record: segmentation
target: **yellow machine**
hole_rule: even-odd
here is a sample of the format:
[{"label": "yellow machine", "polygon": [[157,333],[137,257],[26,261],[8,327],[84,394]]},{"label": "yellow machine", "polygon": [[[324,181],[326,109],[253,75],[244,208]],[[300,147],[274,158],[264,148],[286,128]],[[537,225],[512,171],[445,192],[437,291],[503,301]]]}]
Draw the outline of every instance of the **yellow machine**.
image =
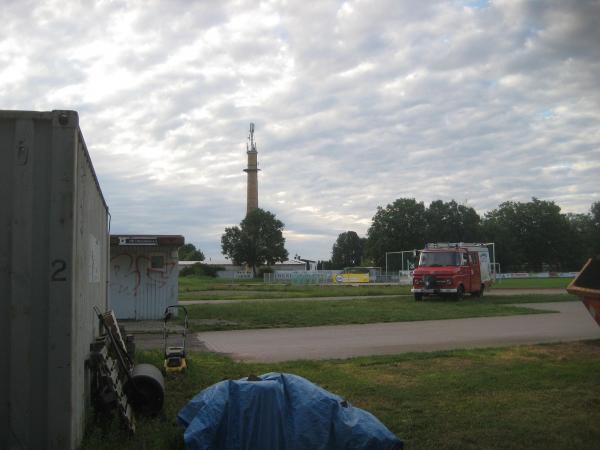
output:
[{"label": "yellow machine", "polygon": [[[186,338],[188,326],[188,313],[186,307],[179,305],[172,305],[165,308],[164,319],[164,370],[165,374],[176,373],[182,373],[187,369],[186,352]],[[181,334],[183,341],[181,346],[168,346],[168,335],[169,333],[167,325],[173,314],[172,313],[174,309],[179,309],[183,310],[185,314],[183,327]]]}]

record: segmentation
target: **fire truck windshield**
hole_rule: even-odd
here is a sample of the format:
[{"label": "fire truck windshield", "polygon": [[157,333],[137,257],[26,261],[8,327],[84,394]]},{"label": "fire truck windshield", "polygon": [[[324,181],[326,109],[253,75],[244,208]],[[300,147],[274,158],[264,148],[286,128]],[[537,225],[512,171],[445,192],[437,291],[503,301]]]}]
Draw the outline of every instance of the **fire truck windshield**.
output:
[{"label": "fire truck windshield", "polygon": [[419,266],[426,267],[457,266],[461,264],[460,254],[456,252],[422,252],[420,256],[419,262]]}]

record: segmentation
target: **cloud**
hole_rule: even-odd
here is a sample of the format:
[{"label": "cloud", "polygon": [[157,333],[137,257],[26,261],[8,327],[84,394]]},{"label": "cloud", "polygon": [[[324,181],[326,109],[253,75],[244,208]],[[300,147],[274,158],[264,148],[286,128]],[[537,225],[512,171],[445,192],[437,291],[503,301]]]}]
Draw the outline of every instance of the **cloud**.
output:
[{"label": "cloud", "polygon": [[91,6],[79,2],[5,1],[0,12],[0,107],[7,109],[75,109],[111,212],[114,232],[182,233],[208,255],[218,256],[223,228],[240,222],[245,212],[245,143],[249,122],[255,122],[259,156],[259,203],[286,223],[288,251],[312,258],[328,258],[337,234],[350,229],[364,235],[377,208],[403,196],[427,202],[437,199],[464,201],[482,213],[507,200],[528,201],[532,196],[556,201],[565,211],[584,212],[599,198],[600,124],[600,5],[598,1],[457,1],[439,2],[379,1],[267,2],[97,1]]}]

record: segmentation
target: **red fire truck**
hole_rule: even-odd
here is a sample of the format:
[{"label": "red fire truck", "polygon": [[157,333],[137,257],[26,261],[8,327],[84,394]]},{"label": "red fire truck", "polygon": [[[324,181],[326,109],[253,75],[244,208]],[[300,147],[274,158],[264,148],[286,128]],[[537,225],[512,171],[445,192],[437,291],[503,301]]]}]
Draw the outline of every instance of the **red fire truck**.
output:
[{"label": "red fire truck", "polygon": [[489,250],[485,244],[473,243],[429,243],[420,253],[418,265],[413,274],[413,287],[411,291],[416,301],[421,301],[424,295],[445,295],[460,299],[467,293],[479,298],[492,283]]}]

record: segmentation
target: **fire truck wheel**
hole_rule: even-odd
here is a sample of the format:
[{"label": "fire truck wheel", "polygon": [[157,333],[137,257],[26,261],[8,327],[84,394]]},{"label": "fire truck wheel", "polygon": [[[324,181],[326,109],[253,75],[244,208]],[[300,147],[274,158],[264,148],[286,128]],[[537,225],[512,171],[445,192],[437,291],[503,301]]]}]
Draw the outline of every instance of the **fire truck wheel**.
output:
[{"label": "fire truck wheel", "polygon": [[455,295],[455,299],[459,300],[463,298],[464,296],[464,288],[461,284],[457,289],[457,291]]},{"label": "fire truck wheel", "polygon": [[479,298],[479,297],[483,296],[484,287],[486,287],[482,284],[479,291],[475,291],[471,293],[471,296],[475,298]]},{"label": "fire truck wheel", "polygon": [[423,294],[421,293],[415,293],[414,296],[415,301],[421,301],[423,298]]}]

